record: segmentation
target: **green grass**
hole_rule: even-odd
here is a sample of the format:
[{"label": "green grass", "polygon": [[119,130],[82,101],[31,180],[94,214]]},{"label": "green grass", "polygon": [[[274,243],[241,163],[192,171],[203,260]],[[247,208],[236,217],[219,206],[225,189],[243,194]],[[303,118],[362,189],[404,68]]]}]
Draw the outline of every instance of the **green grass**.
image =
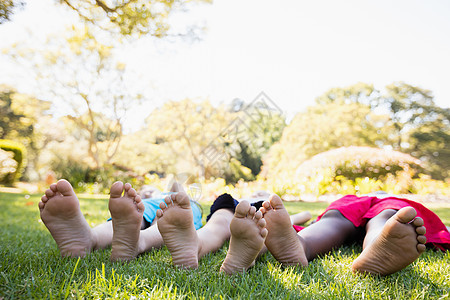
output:
[{"label": "green grass", "polygon": [[[60,258],[56,245],[40,219],[37,207],[39,196],[31,196],[28,200],[25,194],[9,194],[1,193],[0,198],[0,299],[66,298],[163,299],[324,299],[444,299],[450,298],[450,252],[443,253],[429,250],[415,262],[400,272],[385,278],[351,274],[350,267],[352,262],[361,250],[360,246],[342,247],[330,254],[315,260],[305,269],[294,267],[281,267],[270,254],[265,254],[248,273],[229,277],[219,274],[219,267],[226,254],[227,244],[216,253],[208,255],[202,259],[198,270],[183,270],[172,266],[170,255],[166,248],[149,252],[126,264],[109,262],[110,250],[98,251],[83,259]],[[89,223],[93,226],[101,223],[110,216],[107,207],[107,199],[91,199],[81,198],[81,206]],[[292,213],[302,210],[310,210],[315,217],[328,205],[324,203],[288,203],[287,208]],[[450,225],[450,208],[434,206],[432,209],[440,215],[446,225]],[[208,212],[208,204],[203,208]]]}]

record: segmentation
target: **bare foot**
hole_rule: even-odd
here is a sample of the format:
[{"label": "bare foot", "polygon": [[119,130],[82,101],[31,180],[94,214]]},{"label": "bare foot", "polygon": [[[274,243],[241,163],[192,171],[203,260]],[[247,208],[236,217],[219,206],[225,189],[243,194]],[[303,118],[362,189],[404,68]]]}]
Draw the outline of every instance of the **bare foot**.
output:
[{"label": "bare foot", "polygon": [[425,250],[426,239],[424,235],[426,230],[422,218],[415,218],[417,214],[414,208],[410,207],[405,207],[400,210],[386,222],[379,236],[370,245],[366,246],[362,253],[352,264],[352,270],[356,272],[384,275],[388,275],[401,270],[416,260]]},{"label": "bare foot", "polygon": [[118,181],[111,186],[110,193],[109,208],[112,219],[113,233],[111,259],[113,261],[125,261],[134,259],[138,253],[138,246],[141,224],[145,207],[141,200],[141,198],[131,186],[129,183],[123,184],[122,182]]},{"label": "bare foot", "polygon": [[265,243],[268,249],[271,253],[280,263],[288,265],[297,265],[306,266],[308,265],[308,261],[306,257],[304,248],[296,232],[292,226],[289,214],[285,208],[280,197],[276,195],[272,195],[269,200],[264,202],[261,211],[267,223],[268,234]]},{"label": "bare foot", "polygon": [[40,217],[50,232],[56,242],[62,256],[83,257],[95,247],[95,241],[90,227],[81,212],[78,198],[75,194],[72,187],[68,181],[63,179],[55,183],[50,185],[50,188],[46,190],[39,203]]},{"label": "bare foot", "polygon": [[261,212],[256,212],[256,208],[252,206],[246,201],[241,201],[236,208],[235,213],[230,225],[231,236],[229,249],[226,257],[220,269],[221,272],[224,272],[230,275],[239,272],[243,272],[253,265],[256,258],[264,245],[264,241],[267,234],[266,223],[262,216]]},{"label": "bare foot", "polygon": [[165,202],[161,202],[160,206],[161,210],[157,210],[157,225],[165,243],[172,256],[173,265],[181,266],[187,268],[198,268],[198,260],[199,244],[197,235],[193,221],[193,215],[189,199],[186,194],[181,192],[177,194],[173,194],[165,198]]}]

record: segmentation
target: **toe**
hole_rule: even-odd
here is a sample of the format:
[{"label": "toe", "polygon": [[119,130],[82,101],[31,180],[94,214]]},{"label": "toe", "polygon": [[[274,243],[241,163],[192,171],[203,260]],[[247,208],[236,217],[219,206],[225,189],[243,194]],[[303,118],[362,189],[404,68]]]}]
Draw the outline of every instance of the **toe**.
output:
[{"label": "toe", "polygon": [[163,211],[160,209],[159,208],[156,212],[156,214],[157,218],[161,218],[163,215]]},{"label": "toe", "polygon": [[43,209],[45,205],[45,203],[41,202],[39,202],[38,205],[39,209]]},{"label": "toe", "polygon": [[426,249],[426,248],[425,244],[418,244],[417,246],[417,250],[419,253],[423,253]]},{"label": "toe", "polygon": [[168,206],[167,205],[165,202],[161,202],[159,205],[160,209],[163,210],[167,209]]},{"label": "toe", "polygon": [[55,183],[51,184],[49,188],[54,192],[56,193],[57,191],[57,185],[58,184]]},{"label": "toe", "polygon": [[59,180],[56,185],[58,192],[59,192],[64,196],[71,196],[73,193],[73,189],[70,183],[66,180],[62,179],[63,180]]},{"label": "toe", "polygon": [[426,231],[426,228],[423,226],[418,227],[416,229],[416,233],[420,235],[425,235]]},{"label": "toe", "polygon": [[254,217],[256,220],[260,220],[261,219],[263,215],[261,211],[257,211],[254,216]]},{"label": "toe", "polygon": [[46,202],[48,201],[48,197],[45,195],[44,194],[41,198],[41,201],[45,203]]},{"label": "toe", "polygon": [[182,192],[179,192],[179,193],[172,195],[174,200],[175,201],[176,201],[178,205],[184,208],[189,208],[190,206],[190,202],[189,198],[186,193]]},{"label": "toe", "polygon": [[137,204],[138,203],[142,202],[141,196],[140,195],[136,195],[134,198],[134,200]]},{"label": "toe", "polygon": [[269,201],[265,201],[264,203],[263,201],[263,206],[261,207],[265,208],[266,212],[272,209],[271,205]]},{"label": "toe", "polygon": [[168,208],[169,207],[173,205],[172,197],[170,196],[166,196],[164,199],[165,204]]},{"label": "toe", "polygon": [[138,210],[138,211],[142,212],[141,211],[143,212],[145,210],[145,206],[143,202],[138,202],[137,201],[136,206]]},{"label": "toe", "polygon": [[[132,187],[130,183],[125,183],[123,186],[124,197],[128,197],[130,196],[129,193]],[[131,197],[133,197],[132,195]]]},{"label": "toe", "polygon": [[284,206],[281,199],[278,195],[274,194],[273,196],[272,194],[269,200],[271,205],[274,209],[280,209],[284,208]]},{"label": "toe", "polygon": [[249,202],[244,200],[245,201],[241,201],[237,206],[235,210],[235,217],[241,218],[245,218],[246,217],[248,212],[249,212],[250,207],[250,203]]},{"label": "toe", "polygon": [[260,233],[263,238],[266,238],[268,233],[268,230],[265,228],[263,228]]},{"label": "toe", "polygon": [[127,193],[129,197],[133,198],[136,197],[137,194],[134,188],[130,188]]},{"label": "toe", "polygon": [[51,189],[47,189],[45,192],[45,196],[47,197],[47,200],[55,195],[55,191],[54,193]]},{"label": "toe", "polygon": [[394,217],[398,222],[403,223],[405,224],[410,222],[416,217],[417,213],[415,209],[411,207],[405,207],[401,209],[394,215]]},{"label": "toe", "polygon": [[248,211],[247,217],[250,219],[253,219],[255,215],[256,211],[256,208],[253,206],[251,206]]},{"label": "toe", "polygon": [[257,226],[261,227],[259,228],[264,228],[266,225],[266,223],[265,219],[261,219],[257,222]]},{"label": "toe", "polygon": [[427,240],[425,236],[424,235],[420,235],[417,237],[417,241],[422,244],[425,244]]},{"label": "toe", "polygon": [[424,222],[422,218],[420,217],[418,217],[414,219],[413,224],[418,227],[421,226],[425,225],[424,224]]},{"label": "toe", "polygon": [[124,187],[122,182],[120,181],[118,181],[112,184],[110,191],[110,196],[113,198],[118,198],[122,196],[123,188]]}]

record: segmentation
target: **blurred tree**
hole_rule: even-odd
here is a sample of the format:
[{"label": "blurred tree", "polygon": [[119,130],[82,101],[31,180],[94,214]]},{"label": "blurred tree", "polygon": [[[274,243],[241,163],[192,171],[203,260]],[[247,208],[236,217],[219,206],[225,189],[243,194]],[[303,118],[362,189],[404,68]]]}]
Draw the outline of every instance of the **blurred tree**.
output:
[{"label": "blurred tree", "polygon": [[380,91],[376,90],[372,84],[362,83],[361,82],[347,87],[341,88],[332,88],[330,89],[322,95],[316,98],[316,104],[326,104],[334,102],[339,102],[345,104],[356,103],[363,104],[367,105],[372,108],[379,104],[380,95]]},{"label": "blurred tree", "polygon": [[88,28],[85,27],[81,29],[73,28],[66,39],[57,38],[49,39],[45,48],[41,50],[30,48],[25,45],[20,44],[11,49],[9,54],[18,61],[31,66],[30,70],[35,72],[36,78],[43,93],[57,105],[58,109],[67,112],[68,117],[75,126],[85,134],[79,137],[84,138],[88,141],[87,155],[90,159],[90,163],[95,169],[105,163],[109,163],[117,152],[123,133],[122,121],[131,106],[140,101],[141,95],[128,91],[124,76],[126,69],[125,65],[115,59],[113,46],[109,43],[98,40]]},{"label": "blurred tree", "polygon": [[25,2],[20,1],[8,0],[1,0],[0,3],[0,24],[2,24],[6,22],[11,20],[11,16],[17,8],[19,8],[23,7],[24,3]]},{"label": "blurred tree", "polygon": [[47,121],[51,118],[49,111],[51,103],[49,101],[39,100],[32,96],[19,93],[13,88],[8,86],[2,85],[0,88],[0,139],[9,139],[19,142],[26,146],[28,155],[27,158],[28,161],[26,173],[25,175],[30,176],[30,172],[35,172],[39,164],[39,154],[46,144],[52,137],[46,133],[46,129],[39,125]]},{"label": "blurred tree", "polygon": [[250,104],[246,104],[243,100],[235,99],[230,106],[230,111],[235,112],[240,124],[237,129],[238,134],[234,137],[234,141],[226,144],[226,151],[243,166],[250,169],[253,177],[259,174],[261,170],[263,156],[268,152],[271,146],[281,138],[283,130],[286,126],[285,116],[278,111],[264,107],[255,107]]},{"label": "blurred tree", "polygon": [[13,97],[17,92],[13,89],[4,85],[0,87],[0,139],[5,139],[11,135],[27,137],[33,134],[33,128],[32,124],[27,124],[22,120],[25,116],[18,112],[13,109]]},{"label": "blurred tree", "polygon": [[428,169],[433,176],[440,179],[450,177],[450,109],[440,107],[435,104],[431,91],[427,90],[401,82],[386,86],[387,93],[382,98],[380,105],[388,111],[390,115],[392,124],[395,130],[392,135],[393,147],[403,152],[410,153],[428,163]]},{"label": "blurred tree", "polygon": [[273,146],[270,151],[270,155],[265,165],[266,171],[285,172],[284,168],[295,169],[298,164],[316,154],[332,149],[345,146],[364,146],[391,147],[396,150],[413,155],[428,163],[426,170],[436,178],[440,179],[449,177],[450,155],[450,110],[437,106],[430,91],[400,82],[388,85],[384,95],[370,84],[360,83],[348,87],[331,89],[316,99],[317,106],[309,107],[307,112],[298,114],[284,132],[281,141]]},{"label": "blurred tree", "polygon": [[[171,101],[166,103],[161,107],[152,112],[146,120],[147,126],[146,135],[142,137],[141,143],[146,143],[160,145],[165,149],[166,163],[167,167],[178,172],[185,172],[196,173],[202,177],[219,176],[225,167],[221,158],[226,155],[225,150],[221,141],[220,134],[226,128],[231,119],[231,114],[227,112],[225,108],[216,108],[207,100],[197,103],[189,99],[179,101]],[[217,151],[218,160],[209,159],[204,154],[210,150]],[[158,154],[145,152],[137,155],[147,155],[151,157]],[[167,153],[171,153],[168,159]],[[156,161],[161,158],[155,157]],[[169,165],[175,163],[176,165]]]},{"label": "blurred tree", "polygon": [[[120,32],[123,36],[138,34],[136,35],[147,34],[160,38],[166,36],[170,29],[169,17],[175,12],[186,11],[188,4],[194,2],[186,0],[155,0],[151,1],[139,0],[115,0],[109,1],[97,0],[93,1],[87,0],[58,0],[66,5],[76,11],[83,20],[100,28],[115,32]],[[188,29],[192,35],[195,31],[195,26]],[[210,3],[213,1],[207,0],[198,0],[195,2],[206,2]]]},{"label": "blurred tree", "polygon": [[346,104],[342,98],[338,100],[326,103],[321,101],[316,105],[308,107],[307,111],[296,115],[290,124],[286,127],[280,140],[270,149],[269,154],[265,162],[263,176],[275,176],[280,173],[295,174],[295,171],[302,162],[319,153],[336,148],[348,146],[376,146],[384,143],[387,138],[386,133],[387,130],[381,130],[381,126],[387,121],[387,116],[374,114],[368,105],[355,102]]}]

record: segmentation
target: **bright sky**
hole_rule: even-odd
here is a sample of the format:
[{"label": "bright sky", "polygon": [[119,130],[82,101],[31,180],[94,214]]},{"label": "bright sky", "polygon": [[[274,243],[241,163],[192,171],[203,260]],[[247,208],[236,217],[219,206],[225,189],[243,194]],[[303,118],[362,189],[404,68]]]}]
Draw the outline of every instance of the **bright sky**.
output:
[{"label": "bright sky", "polygon": [[[437,104],[446,107],[450,107],[450,0],[354,1],[341,1],[327,0],[305,1],[217,0],[211,5],[194,6],[187,17],[206,24],[208,29],[203,40],[193,44],[180,41],[172,43],[143,39],[127,50],[126,62],[131,71],[139,75],[139,79],[134,88],[142,89],[147,97],[144,107],[135,108],[133,118],[128,121],[127,127],[135,129],[142,124],[141,120],[153,109],[168,100],[179,100],[185,98],[208,98],[214,103],[228,102],[235,98],[251,101],[263,90],[290,117],[312,103],[316,97],[333,87],[346,86],[359,82],[373,83],[378,90],[395,81],[402,81],[433,91]],[[65,7],[56,4],[54,0],[29,0],[25,10],[16,14],[14,21],[0,26],[0,48],[4,47],[16,40],[23,39],[25,27],[43,40],[47,34],[63,29],[73,14]],[[12,75],[18,71],[3,66],[0,75],[0,83],[9,83],[26,92],[26,79],[17,84],[17,78],[25,78],[26,74]],[[5,66],[9,63],[2,58],[0,63]]]}]

